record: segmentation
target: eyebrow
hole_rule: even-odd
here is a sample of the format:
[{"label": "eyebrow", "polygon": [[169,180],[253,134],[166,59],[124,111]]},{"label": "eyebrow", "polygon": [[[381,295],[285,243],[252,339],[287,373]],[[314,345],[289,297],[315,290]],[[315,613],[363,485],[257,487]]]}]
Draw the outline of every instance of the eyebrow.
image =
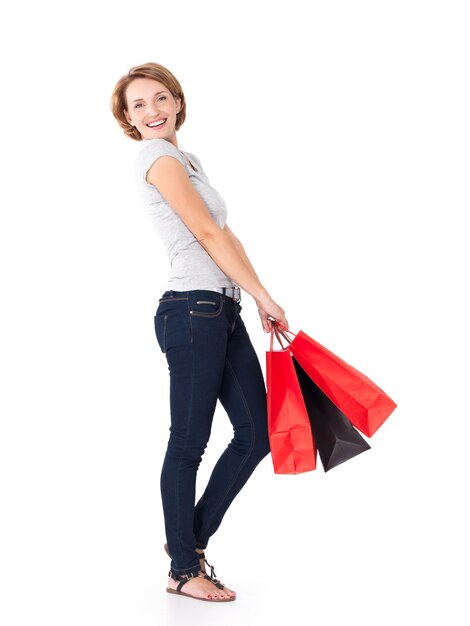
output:
[{"label": "eyebrow", "polygon": [[[165,91],[159,91],[154,94],[154,96],[156,96],[162,93],[165,93]],[[144,99],[140,98],[138,99],[137,99],[131,102],[134,103],[142,100]]]}]

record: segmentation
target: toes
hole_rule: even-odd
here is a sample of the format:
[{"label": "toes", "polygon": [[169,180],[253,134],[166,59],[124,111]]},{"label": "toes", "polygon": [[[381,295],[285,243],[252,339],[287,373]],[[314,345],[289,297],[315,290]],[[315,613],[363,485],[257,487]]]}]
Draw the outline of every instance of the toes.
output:
[{"label": "toes", "polygon": [[229,597],[233,597],[237,594],[235,592],[227,588],[225,588],[224,591],[224,593],[228,595]]}]

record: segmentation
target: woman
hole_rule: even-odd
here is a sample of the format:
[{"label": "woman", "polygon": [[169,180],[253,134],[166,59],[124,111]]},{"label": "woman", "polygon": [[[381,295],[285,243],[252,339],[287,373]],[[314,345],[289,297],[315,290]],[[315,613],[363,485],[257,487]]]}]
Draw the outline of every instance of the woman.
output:
[{"label": "woman", "polygon": [[[226,224],[227,209],[222,198],[209,182],[196,155],[178,149],[176,133],[185,120],[186,106],[183,90],[175,77],[164,67],[154,62],[133,68],[117,82],[112,95],[111,109],[125,135],[143,143],[136,161],[137,186],[152,221],[167,248],[171,268],[166,290],[160,299],[154,320],[157,341],[168,362],[170,377],[170,435],[161,475],[161,491],[167,543],[165,548],[171,559],[167,591],[203,600],[230,601],[235,599],[236,593],[215,578],[214,570],[205,559],[204,551],[230,505],[258,464],[270,452],[267,428],[266,390],[260,364],[241,317],[240,287],[255,299],[264,332],[270,332],[270,317],[289,327],[284,311],[271,297],[261,283],[241,243]],[[214,412],[219,398],[234,428],[234,437],[216,464],[204,493],[195,506],[196,474],[209,438]],[[211,575],[206,574],[205,563],[211,568]]]}]

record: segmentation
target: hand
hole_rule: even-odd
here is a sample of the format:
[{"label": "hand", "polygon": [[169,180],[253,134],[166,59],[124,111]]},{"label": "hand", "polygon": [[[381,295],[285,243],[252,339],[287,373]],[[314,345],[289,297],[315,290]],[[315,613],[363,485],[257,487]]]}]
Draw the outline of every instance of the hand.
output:
[{"label": "hand", "polygon": [[266,293],[266,296],[261,297],[258,299],[255,298],[264,331],[267,333],[271,331],[271,322],[270,317],[279,322],[288,329],[288,322],[285,316],[284,310]]}]

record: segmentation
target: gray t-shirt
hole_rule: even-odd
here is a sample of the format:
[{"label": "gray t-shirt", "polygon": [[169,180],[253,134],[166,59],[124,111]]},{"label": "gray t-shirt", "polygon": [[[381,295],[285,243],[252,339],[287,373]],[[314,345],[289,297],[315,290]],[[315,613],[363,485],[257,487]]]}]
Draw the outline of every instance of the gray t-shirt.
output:
[{"label": "gray t-shirt", "polygon": [[[224,200],[216,190],[211,186],[198,157],[188,152],[183,153],[170,142],[161,138],[142,140],[142,146],[137,156],[135,167],[138,191],[151,220],[166,248],[170,264],[170,274],[166,289],[180,291],[200,289],[212,289],[216,287],[232,287],[236,285],[217,265],[154,185],[146,181],[146,174],[155,160],[164,155],[172,156],[183,164],[193,185],[205,203],[212,217],[222,229],[227,218],[227,210]],[[186,160],[183,155],[187,155],[192,164],[198,169],[197,173]]]}]

